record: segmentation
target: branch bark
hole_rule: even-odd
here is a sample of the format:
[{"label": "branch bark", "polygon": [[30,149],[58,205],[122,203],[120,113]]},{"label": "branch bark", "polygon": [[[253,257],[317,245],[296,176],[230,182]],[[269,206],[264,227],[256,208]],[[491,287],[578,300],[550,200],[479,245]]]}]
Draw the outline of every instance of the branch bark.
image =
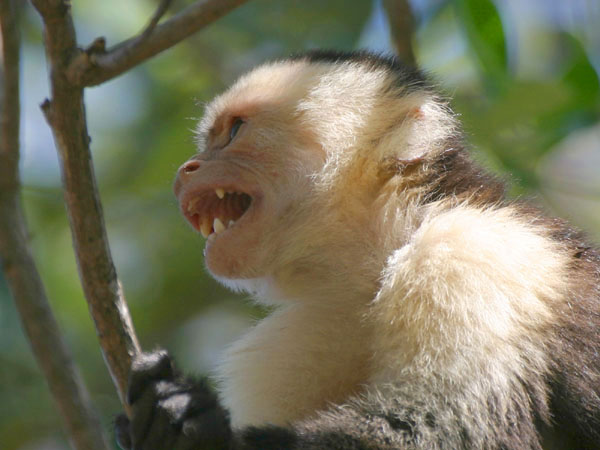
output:
[{"label": "branch bark", "polygon": [[75,86],[94,86],[117,76],[188,37],[226,14],[248,0],[200,0],[187,7],[162,24],[147,29],[139,35],[123,42],[108,50],[80,52],[72,61],[68,70],[68,78]]},{"label": "branch bark", "polygon": [[28,233],[20,200],[20,187],[18,171],[20,110],[19,99],[19,42],[17,8],[17,0],[5,0],[0,3],[0,200],[0,253],[3,269],[37,362],[44,374],[70,438],[74,447],[81,450],[105,450],[109,448],[101,427],[79,373],[74,365],[70,352],[63,340],[58,326],[47,299],[42,282],[30,251],[27,238]]},{"label": "branch bark", "polygon": [[98,334],[104,357],[126,411],[128,407],[125,399],[130,363],[134,354],[140,351],[129,313],[111,256],[105,229],[102,209],[96,185],[89,144],[82,87],[73,86],[66,75],[69,62],[79,53],[69,5],[65,0],[34,0],[33,4],[41,15],[44,23],[44,38],[47,58],[50,69],[51,100],[46,100],[41,107],[51,127],[60,158],[65,197],[81,281]]},{"label": "branch bark", "polygon": [[60,158],[65,197],[81,281],[97,331],[104,356],[126,412],[130,410],[125,400],[128,377],[132,356],[140,350],[127,307],[111,256],[91,158],[83,97],[83,87],[99,84],[118,75],[177,43],[247,0],[199,0],[164,23],[156,25],[169,2],[163,1],[147,29],[138,36],[124,42],[106,52],[104,38],[97,38],[86,51],[78,48],[68,0],[31,0],[43,19],[45,47],[50,70],[51,100],[44,101],[42,108],[53,133]]},{"label": "branch bark", "polygon": [[412,40],[414,35],[415,23],[410,6],[407,0],[384,0],[384,7],[387,13],[390,23],[393,42],[395,48],[400,59],[407,64],[415,66],[416,61],[413,49]]}]

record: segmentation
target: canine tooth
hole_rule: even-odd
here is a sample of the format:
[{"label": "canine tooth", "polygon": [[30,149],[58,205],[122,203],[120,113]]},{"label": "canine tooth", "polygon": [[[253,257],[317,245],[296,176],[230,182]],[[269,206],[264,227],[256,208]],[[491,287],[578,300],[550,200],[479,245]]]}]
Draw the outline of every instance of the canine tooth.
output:
[{"label": "canine tooth", "polygon": [[235,221],[233,220],[229,220],[228,224],[228,228],[235,224]]},{"label": "canine tooth", "polygon": [[215,191],[216,194],[219,199],[223,199],[225,195],[225,193],[224,189],[220,188],[216,188]]},{"label": "canine tooth", "polygon": [[204,238],[207,238],[211,233],[211,229],[212,231],[211,225],[208,219],[203,217],[202,222],[200,228],[201,234],[202,234]]},{"label": "canine tooth", "polygon": [[198,203],[199,199],[200,198],[196,197],[188,202],[187,208],[187,212],[191,212],[195,205]]},{"label": "canine tooth", "polygon": [[219,233],[226,229],[224,225],[220,219],[219,218],[215,218],[213,222],[213,226],[215,233]]}]

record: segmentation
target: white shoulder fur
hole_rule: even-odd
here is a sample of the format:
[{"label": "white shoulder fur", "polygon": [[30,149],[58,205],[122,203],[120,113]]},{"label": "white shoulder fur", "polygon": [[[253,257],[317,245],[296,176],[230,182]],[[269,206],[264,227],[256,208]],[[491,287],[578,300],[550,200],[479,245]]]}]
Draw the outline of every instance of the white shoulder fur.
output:
[{"label": "white shoulder fur", "polygon": [[490,360],[485,353],[506,353],[507,363],[516,367],[514,344],[523,345],[522,339],[535,340],[535,332],[553,320],[553,304],[563,298],[567,287],[565,283],[566,257],[562,257],[558,245],[541,235],[538,229],[526,223],[510,208],[480,210],[470,207],[458,207],[426,219],[405,246],[392,254],[386,268],[381,289],[372,305],[371,318],[377,322],[374,346],[380,352],[394,352],[379,358],[386,363],[375,371],[377,380],[388,381],[400,371],[412,368],[419,370],[439,370],[457,361],[468,370],[468,361],[479,363]]}]

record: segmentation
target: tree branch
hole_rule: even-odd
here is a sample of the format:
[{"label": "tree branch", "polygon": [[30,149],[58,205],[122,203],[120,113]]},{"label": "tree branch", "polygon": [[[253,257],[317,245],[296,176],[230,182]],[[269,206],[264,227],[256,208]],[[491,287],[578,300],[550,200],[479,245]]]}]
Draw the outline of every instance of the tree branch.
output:
[{"label": "tree branch", "polygon": [[68,70],[68,79],[76,86],[94,86],[117,76],[188,37],[248,0],[199,0],[181,11],[165,22],[154,27],[149,27],[139,35],[123,42],[105,52],[81,52],[73,59]]},{"label": "tree branch", "polygon": [[49,67],[52,100],[46,100],[41,106],[51,127],[60,158],[65,197],[81,281],[97,331],[104,356],[124,406],[128,410],[125,398],[131,357],[140,350],[125,300],[116,273],[110,252],[89,146],[82,87],[73,86],[66,75],[68,65],[72,58],[80,52],[77,48],[75,32],[68,2],[64,0],[33,0],[34,5],[41,15],[44,22],[44,40]]},{"label": "tree branch", "polygon": [[383,3],[390,22],[393,43],[400,58],[404,63],[415,66],[416,62],[412,44],[415,28],[414,18],[409,4],[407,0],[384,0]]},{"label": "tree branch", "polygon": [[20,112],[19,101],[19,39],[16,0],[5,0],[0,3],[0,196],[0,254],[5,275],[10,287],[26,333],[37,361],[44,374],[74,447],[81,450],[105,450],[109,448],[96,414],[91,405],[89,397],[67,347],[63,340],[47,299],[43,284],[36,267],[28,245],[26,225],[19,198],[20,194],[18,169]]}]

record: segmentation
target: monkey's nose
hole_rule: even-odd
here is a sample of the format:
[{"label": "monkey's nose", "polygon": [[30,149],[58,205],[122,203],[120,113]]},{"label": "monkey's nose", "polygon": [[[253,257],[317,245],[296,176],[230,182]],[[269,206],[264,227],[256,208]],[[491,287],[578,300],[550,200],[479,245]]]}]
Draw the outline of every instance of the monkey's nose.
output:
[{"label": "monkey's nose", "polygon": [[197,160],[193,159],[186,162],[178,169],[173,188],[176,196],[178,196],[183,184],[185,184],[188,179],[187,177],[190,176],[201,167],[201,162]]},{"label": "monkey's nose", "polygon": [[200,168],[200,162],[196,160],[190,160],[185,163],[180,167],[179,172],[183,174],[188,174],[194,172]]}]

